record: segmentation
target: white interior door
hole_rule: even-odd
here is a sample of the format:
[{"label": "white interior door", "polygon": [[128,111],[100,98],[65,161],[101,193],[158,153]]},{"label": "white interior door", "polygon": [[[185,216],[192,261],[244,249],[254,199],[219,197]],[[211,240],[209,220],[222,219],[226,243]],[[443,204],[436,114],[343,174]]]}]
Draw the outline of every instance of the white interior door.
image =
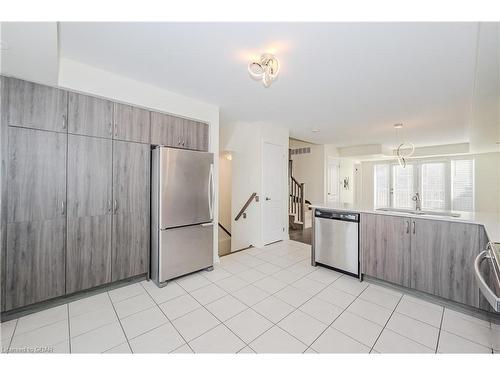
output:
[{"label": "white interior door", "polygon": [[263,209],[263,243],[267,244],[278,241],[283,239],[284,225],[284,202],[285,168],[284,160],[285,156],[283,146],[276,145],[264,142],[263,147],[263,195],[262,199]]},{"label": "white interior door", "polygon": [[340,183],[339,177],[340,173],[340,164],[338,160],[329,158],[327,168],[327,201],[329,202],[336,203],[340,201],[340,189],[339,191]]}]

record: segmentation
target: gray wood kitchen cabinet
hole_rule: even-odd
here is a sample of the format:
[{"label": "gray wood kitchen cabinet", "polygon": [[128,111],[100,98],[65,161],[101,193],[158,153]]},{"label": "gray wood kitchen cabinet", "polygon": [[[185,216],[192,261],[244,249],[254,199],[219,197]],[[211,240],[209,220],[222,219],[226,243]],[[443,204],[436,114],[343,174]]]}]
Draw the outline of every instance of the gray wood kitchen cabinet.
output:
[{"label": "gray wood kitchen cabinet", "polygon": [[479,291],[474,274],[474,260],[480,250],[479,226],[474,224],[422,219],[412,219],[411,238],[411,288],[475,307],[479,307]]},{"label": "gray wood kitchen cabinet", "polygon": [[151,112],[151,143],[155,145],[161,145],[173,147],[182,147],[183,132],[181,124],[176,117],[166,114],[155,112]]},{"label": "gray wood kitchen cabinet", "polygon": [[103,99],[70,92],[68,96],[68,133],[75,134],[107,138],[112,138],[113,132],[113,102]]},{"label": "gray wood kitchen cabinet", "polygon": [[66,202],[66,156],[67,134],[22,128],[9,127],[8,135],[9,139],[8,172],[8,222],[24,222],[51,219],[60,216],[65,209]]},{"label": "gray wood kitchen cabinet", "polygon": [[156,112],[151,112],[151,143],[155,145],[163,145],[172,147],[189,149],[193,150],[208,151],[209,143],[209,128],[208,124],[188,119],[173,116]]},{"label": "gray wood kitchen cabinet", "polygon": [[208,124],[188,120],[185,122],[183,127],[185,143],[185,148],[193,150],[208,151],[209,145],[209,128]]},{"label": "gray wood kitchen cabinet", "polygon": [[67,132],[67,106],[68,96],[66,91],[13,78],[6,78],[5,80],[7,85],[8,99],[6,108],[7,112],[7,121],[8,125],[63,132]]},{"label": "gray wood kitchen cabinet", "polygon": [[64,294],[65,283],[66,195],[66,134],[32,129],[9,127],[8,173],[7,190],[8,202],[7,223],[6,276],[5,309],[8,310],[52,298]]},{"label": "gray wood kitchen cabinet", "polygon": [[114,103],[114,126],[113,139],[144,143],[150,143],[150,112],[147,110],[119,103]]},{"label": "gray wood kitchen cabinet", "polygon": [[360,220],[360,245],[361,249],[362,273],[377,278],[408,287],[410,284],[410,246],[409,219],[407,218],[392,216],[368,214],[362,214]]},{"label": "gray wood kitchen cabinet", "polygon": [[150,229],[150,145],[118,141],[113,141],[113,218],[112,267],[112,280],[114,281],[146,273],[148,269]]},{"label": "gray wood kitchen cabinet", "polygon": [[68,139],[68,171],[67,184],[68,194],[67,227],[66,292],[71,293],[111,282],[112,180],[112,141],[106,139],[75,135],[69,134]]},{"label": "gray wood kitchen cabinet", "polygon": [[7,214],[7,171],[8,149],[8,135],[7,116],[8,90],[7,79],[9,78],[0,75],[0,268],[0,307],[1,311],[5,311],[5,295],[6,289],[5,284],[6,265],[5,258],[6,260]]},{"label": "gray wood kitchen cabinet", "polygon": [[66,221],[64,217],[47,220],[7,223],[6,288],[5,310],[21,307],[63,295],[65,291],[65,231]]}]

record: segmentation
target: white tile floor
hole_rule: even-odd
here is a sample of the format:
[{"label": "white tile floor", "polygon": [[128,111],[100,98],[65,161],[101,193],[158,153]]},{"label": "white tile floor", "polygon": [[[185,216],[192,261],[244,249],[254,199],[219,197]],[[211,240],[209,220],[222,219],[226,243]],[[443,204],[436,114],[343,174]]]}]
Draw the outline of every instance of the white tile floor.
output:
[{"label": "white tile floor", "polygon": [[310,267],[310,246],[293,241],[287,241],[268,246],[263,249],[254,248],[224,257],[212,272],[202,271],[179,279],[160,289],[151,282],[144,281],[40,312],[1,324],[2,352],[113,353],[191,353],[195,352],[256,353],[315,353],[490,353],[500,351],[500,326],[389,289],[363,282],[324,268]]}]

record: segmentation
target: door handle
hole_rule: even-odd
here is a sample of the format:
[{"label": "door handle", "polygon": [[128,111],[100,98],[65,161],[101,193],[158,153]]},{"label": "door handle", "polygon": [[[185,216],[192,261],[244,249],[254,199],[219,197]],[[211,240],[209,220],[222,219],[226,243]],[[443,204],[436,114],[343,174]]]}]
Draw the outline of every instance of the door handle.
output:
[{"label": "door handle", "polygon": [[62,201],[61,204],[61,215],[64,216],[65,214],[65,201]]},{"label": "door handle", "polygon": [[107,205],[107,209],[110,214],[112,211],[112,201],[110,200],[108,200]]},{"label": "door handle", "polygon": [[114,201],[114,212],[116,215],[118,208],[118,203],[116,199]]},{"label": "door handle", "polygon": [[117,123],[114,123],[114,137],[116,138],[118,135],[118,130]]},{"label": "door handle", "polygon": [[62,116],[62,129],[66,129],[67,125],[67,117],[64,113]]},{"label": "door handle", "polygon": [[109,134],[111,137],[112,133],[113,135],[112,128],[113,125],[111,121],[108,125],[109,127],[108,131],[109,129]]},{"label": "door handle", "polygon": [[268,197],[265,198],[266,201],[270,201],[272,199]]},{"label": "door handle", "polygon": [[412,230],[413,234],[416,234],[416,225],[415,221],[412,221]]},{"label": "door handle", "polygon": [[409,234],[410,226],[409,221],[407,220],[405,221],[406,233]]},{"label": "door handle", "polygon": [[214,193],[214,189],[213,168],[213,164],[210,164],[209,176],[208,191],[208,206],[210,215],[210,219],[213,220],[213,209]]},{"label": "door handle", "polygon": [[211,223],[204,223],[200,225],[203,227],[207,227],[215,225],[212,223],[214,222],[209,222]]}]

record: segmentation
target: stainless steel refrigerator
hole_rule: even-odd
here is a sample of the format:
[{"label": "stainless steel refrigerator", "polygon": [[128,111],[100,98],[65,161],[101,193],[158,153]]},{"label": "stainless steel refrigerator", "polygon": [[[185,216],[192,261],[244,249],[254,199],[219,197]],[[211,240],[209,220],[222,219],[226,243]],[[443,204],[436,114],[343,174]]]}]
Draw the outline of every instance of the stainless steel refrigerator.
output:
[{"label": "stainless steel refrigerator", "polygon": [[157,147],[152,152],[152,161],[151,210],[152,214],[151,225],[151,277],[160,287],[169,280],[192,272],[213,266],[213,221],[214,195],[213,154],[205,152],[186,150],[164,147]]}]

